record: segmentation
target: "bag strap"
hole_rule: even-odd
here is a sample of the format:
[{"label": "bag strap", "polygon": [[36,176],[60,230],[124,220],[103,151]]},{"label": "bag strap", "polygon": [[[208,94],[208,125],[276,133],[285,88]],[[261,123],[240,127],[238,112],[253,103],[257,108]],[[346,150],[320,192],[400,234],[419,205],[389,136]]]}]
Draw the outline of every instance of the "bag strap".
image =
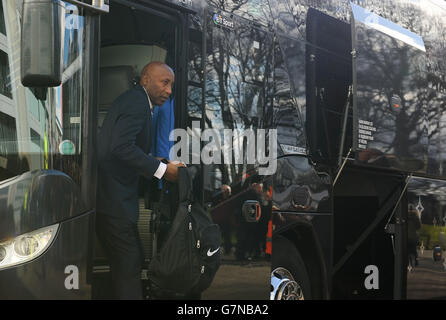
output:
[{"label": "bag strap", "polygon": [[191,175],[187,167],[179,167],[178,170],[178,182],[179,202],[187,202],[192,203],[193,201],[193,195],[192,180]]},{"label": "bag strap", "polygon": [[162,180],[162,186],[160,195],[159,202],[162,202],[166,200],[167,198],[167,194],[169,189],[171,188],[169,184],[171,183],[166,180]]}]

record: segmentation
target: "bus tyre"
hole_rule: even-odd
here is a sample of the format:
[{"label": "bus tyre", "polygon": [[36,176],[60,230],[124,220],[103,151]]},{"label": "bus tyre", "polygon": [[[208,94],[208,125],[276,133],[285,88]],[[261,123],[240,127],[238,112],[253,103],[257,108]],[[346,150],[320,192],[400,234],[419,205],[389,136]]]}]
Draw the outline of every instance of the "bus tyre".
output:
[{"label": "bus tyre", "polygon": [[271,300],[300,300],[311,299],[311,283],[303,260],[296,247],[287,239],[281,236],[273,237],[272,263],[271,282]]}]

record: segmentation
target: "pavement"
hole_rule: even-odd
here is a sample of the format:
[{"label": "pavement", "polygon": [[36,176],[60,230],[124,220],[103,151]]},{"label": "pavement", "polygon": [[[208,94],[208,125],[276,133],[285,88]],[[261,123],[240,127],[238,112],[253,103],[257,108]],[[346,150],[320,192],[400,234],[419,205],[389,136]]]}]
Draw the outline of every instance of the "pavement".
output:
[{"label": "pavement", "polygon": [[219,269],[210,288],[203,292],[202,299],[207,300],[211,299],[214,300],[265,300],[269,299],[270,289],[270,277],[271,267],[270,263],[266,261],[250,262],[242,262],[238,263],[234,261],[222,261],[222,264]]},{"label": "pavement", "polygon": [[[422,256],[419,252],[419,260],[418,266],[415,266],[414,269],[407,274],[407,299],[446,299],[446,272],[444,262],[444,260],[440,261],[433,261],[433,254],[432,250],[424,250]],[[446,252],[443,252],[443,259],[445,258]]]}]

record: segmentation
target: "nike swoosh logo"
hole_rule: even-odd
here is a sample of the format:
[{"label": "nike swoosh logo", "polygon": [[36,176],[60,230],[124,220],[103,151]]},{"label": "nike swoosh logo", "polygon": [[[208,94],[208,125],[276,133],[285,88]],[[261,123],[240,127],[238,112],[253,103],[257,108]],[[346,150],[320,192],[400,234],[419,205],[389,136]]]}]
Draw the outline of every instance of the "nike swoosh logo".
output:
[{"label": "nike swoosh logo", "polygon": [[218,252],[220,248],[215,249],[217,250],[211,251],[210,248],[207,252],[207,256],[209,257],[213,256],[216,252]]}]

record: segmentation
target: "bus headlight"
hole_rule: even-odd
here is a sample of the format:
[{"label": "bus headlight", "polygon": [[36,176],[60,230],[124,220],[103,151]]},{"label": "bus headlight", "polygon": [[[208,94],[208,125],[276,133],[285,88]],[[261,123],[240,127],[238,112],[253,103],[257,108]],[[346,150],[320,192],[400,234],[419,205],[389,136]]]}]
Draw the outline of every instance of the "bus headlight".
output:
[{"label": "bus headlight", "polygon": [[50,246],[56,235],[58,228],[58,224],[50,226],[25,234],[19,236],[9,241],[0,244],[0,270],[9,267],[30,261],[38,257]]},{"label": "bus headlight", "polygon": [[36,237],[32,236],[25,236],[16,240],[14,244],[14,250],[17,255],[24,257],[29,256],[38,251],[39,247],[39,241]]}]

